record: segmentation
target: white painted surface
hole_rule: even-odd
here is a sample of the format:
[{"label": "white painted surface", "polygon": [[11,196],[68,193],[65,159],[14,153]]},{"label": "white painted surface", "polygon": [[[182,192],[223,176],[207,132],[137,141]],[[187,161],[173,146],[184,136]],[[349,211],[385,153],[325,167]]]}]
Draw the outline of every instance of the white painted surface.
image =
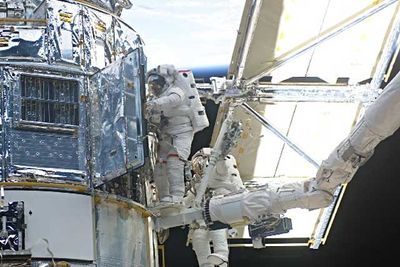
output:
[{"label": "white painted surface", "polygon": [[92,204],[91,197],[87,195],[65,192],[60,192],[32,190],[15,190],[5,189],[5,197],[8,202],[15,201],[24,201],[25,222],[27,226],[25,233],[25,249],[31,249],[33,258],[51,258],[52,256],[49,250],[52,252],[55,258],[86,260],[90,261],[94,260],[94,244],[93,225]]}]

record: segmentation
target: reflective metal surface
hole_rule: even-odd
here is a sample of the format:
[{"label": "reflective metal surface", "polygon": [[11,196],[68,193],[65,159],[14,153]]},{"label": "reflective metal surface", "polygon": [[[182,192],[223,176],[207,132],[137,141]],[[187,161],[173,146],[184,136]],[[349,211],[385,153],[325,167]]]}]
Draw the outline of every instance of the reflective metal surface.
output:
[{"label": "reflective metal surface", "polygon": [[[2,189],[6,187],[4,213],[0,220],[11,218],[8,212],[16,209],[10,201],[25,203],[23,235],[16,238],[16,231],[2,232],[0,243],[5,242],[1,255],[1,266],[11,266],[16,262],[33,266],[154,266],[154,248],[150,241],[151,229],[143,207],[135,202],[146,203],[145,183],[148,178],[140,168],[144,163],[144,129],[142,111],[142,103],[144,99],[144,76],[146,69],[146,61],[139,35],[119,18],[122,9],[131,7],[130,0],[29,0],[7,0],[0,3],[0,181]],[[15,223],[0,224],[15,228]]]},{"label": "reflective metal surface", "polygon": [[[40,181],[59,180],[77,182],[90,185],[90,177],[96,177],[95,185],[126,173],[128,169],[135,168],[143,164],[142,127],[141,101],[144,89],[141,83],[140,75],[144,75],[145,58],[141,49],[142,43],[138,33],[119,19],[117,10],[130,7],[130,2],[122,0],[98,1],[76,1],[46,0],[44,1],[7,1],[0,5],[0,23],[5,24],[0,30],[0,79],[2,83],[1,119],[2,125],[0,142],[2,166],[2,179],[34,179]],[[22,14],[11,13],[20,7]],[[102,90],[106,83],[110,90]]]},{"label": "reflective metal surface", "polygon": [[96,232],[98,257],[97,264],[100,266],[149,266],[150,259],[148,253],[151,245],[148,234],[148,226],[146,221],[143,217],[142,208],[138,205],[132,202],[123,201],[110,197],[99,195],[97,198],[95,210],[96,216]]},{"label": "reflective metal surface", "polygon": [[142,145],[143,131],[140,120],[141,119],[140,74],[139,64],[140,59],[140,55],[139,51],[135,51],[118,63],[104,69],[90,78],[90,85],[89,90],[91,113],[90,126],[93,150],[95,184],[101,183],[108,179],[113,178],[126,172],[128,167],[136,167],[144,164],[144,157]]}]

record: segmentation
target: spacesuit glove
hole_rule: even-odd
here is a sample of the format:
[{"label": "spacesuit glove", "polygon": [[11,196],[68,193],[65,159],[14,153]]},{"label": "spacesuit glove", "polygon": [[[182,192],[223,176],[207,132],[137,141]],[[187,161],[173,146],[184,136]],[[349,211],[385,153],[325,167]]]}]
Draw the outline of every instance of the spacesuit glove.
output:
[{"label": "spacesuit glove", "polygon": [[157,100],[156,98],[155,100],[151,100],[146,102],[144,105],[145,112],[148,114],[156,114],[160,112],[159,107]]},{"label": "spacesuit glove", "polygon": [[153,123],[158,124],[160,123],[160,120],[161,112],[157,110],[154,108],[155,106],[153,102],[154,101],[149,101],[144,104],[144,116],[146,120]]},{"label": "spacesuit glove", "polygon": [[150,114],[152,110],[153,110],[155,105],[154,102],[155,101],[147,101],[144,105],[144,106],[146,113],[149,113]]}]

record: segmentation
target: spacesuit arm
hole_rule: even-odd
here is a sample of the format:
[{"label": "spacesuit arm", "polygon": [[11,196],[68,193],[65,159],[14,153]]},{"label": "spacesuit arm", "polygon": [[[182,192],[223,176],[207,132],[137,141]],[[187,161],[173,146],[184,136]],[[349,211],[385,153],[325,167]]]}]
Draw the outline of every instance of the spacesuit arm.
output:
[{"label": "spacesuit arm", "polygon": [[166,95],[160,97],[156,99],[149,101],[148,104],[150,106],[154,109],[157,110],[161,110],[165,108],[168,108],[175,107],[183,103],[184,99],[184,94],[183,90],[177,87],[173,87],[169,89],[167,89]]},{"label": "spacesuit arm", "polygon": [[216,188],[220,188],[224,189],[228,192],[230,193],[233,192],[237,192],[245,189],[244,188],[244,187],[239,186],[231,181],[218,181],[217,183],[212,181],[212,179],[211,178],[210,185],[211,187]]},{"label": "spacesuit arm", "polygon": [[192,190],[188,190],[187,195],[184,197],[183,202],[186,207],[190,207],[194,205],[195,194],[192,192],[193,188]]}]

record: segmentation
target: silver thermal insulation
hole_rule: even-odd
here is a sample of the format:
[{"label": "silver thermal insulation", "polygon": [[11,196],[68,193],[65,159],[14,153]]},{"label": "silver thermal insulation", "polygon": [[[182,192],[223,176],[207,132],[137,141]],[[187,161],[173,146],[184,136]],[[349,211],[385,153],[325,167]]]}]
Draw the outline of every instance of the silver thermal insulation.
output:
[{"label": "silver thermal insulation", "polygon": [[7,18],[5,17],[12,18],[21,18],[25,17],[27,13],[31,12],[35,7],[36,6],[35,4],[30,2],[31,1],[19,0],[4,0],[0,2],[0,18]]},{"label": "silver thermal insulation", "polygon": [[109,11],[118,15],[120,14],[123,9],[128,9],[132,7],[132,4],[130,0],[84,0],[85,2],[92,3],[103,8],[108,10]]},{"label": "silver thermal insulation", "polygon": [[[142,136],[143,132],[141,108],[142,92],[140,66],[144,69],[145,61],[141,48],[143,44],[138,34],[114,13],[116,7],[130,7],[130,1],[74,1],[46,0],[29,2],[21,1],[7,1],[0,5],[0,15],[7,20],[0,30],[0,79],[2,83],[0,155],[2,163],[1,168],[1,177],[11,181],[22,178],[34,179],[38,181],[52,181],[58,179],[89,184],[90,177],[94,177],[96,185],[126,173],[129,168],[135,168],[142,165],[144,161]],[[31,13],[25,12],[26,22],[16,20],[10,14],[17,2]]]},{"label": "silver thermal insulation", "polygon": [[[34,11],[30,17],[32,21],[23,25],[18,22],[11,22],[3,26],[0,30],[0,59],[24,59],[28,62],[45,62],[55,65],[61,64],[69,66],[77,70],[93,72],[103,68],[121,58],[142,45],[141,37],[129,26],[123,22],[117,17],[106,11],[101,11],[79,2],[71,2],[55,0],[45,0]],[[109,3],[115,1],[103,1]]]},{"label": "silver thermal insulation", "polygon": [[80,65],[83,69],[90,70],[101,68],[117,60],[139,46],[141,41],[137,33],[122,22],[117,18],[107,13],[102,12],[83,5],[52,0],[46,0],[46,14],[48,21],[48,40],[49,58],[50,62],[57,62],[57,61]]},{"label": "silver thermal insulation", "polygon": [[[58,61],[70,63],[79,65],[81,63],[82,53],[80,53],[80,48],[79,43],[85,27],[82,24],[82,15],[81,6],[59,1],[47,1],[46,6],[47,6],[48,32],[48,45],[49,59],[51,62]],[[86,41],[90,44],[90,43],[90,39]]]},{"label": "silver thermal insulation", "polygon": [[99,184],[107,180],[120,175],[126,172],[128,168],[136,168],[144,163],[142,118],[141,109],[141,100],[140,59],[142,55],[140,50],[135,50],[127,56],[119,61],[107,67],[90,78],[89,92],[90,106],[90,127],[93,157],[94,173],[94,183]]},{"label": "silver thermal insulation", "polygon": [[[3,0],[4,9],[6,10],[8,17],[12,16],[17,17],[29,16],[30,12],[28,11],[34,10],[41,6],[46,1],[40,0]],[[130,0],[80,0],[76,1],[70,0],[65,1],[71,2],[80,3],[102,9],[107,11],[116,15],[120,15],[123,9],[128,9],[132,7],[132,4]],[[14,15],[15,12],[18,15]]]},{"label": "silver thermal insulation", "polygon": [[11,130],[10,138],[11,140],[11,148],[10,150],[13,156],[11,160],[11,165],[19,165],[54,168],[75,169],[79,169],[78,154],[78,141],[76,137],[54,133],[50,134],[46,133],[40,133],[33,131]]},{"label": "silver thermal insulation", "polygon": [[129,25],[123,23],[123,22],[116,20],[115,23],[114,27],[115,33],[114,31],[115,39],[115,45],[114,50],[116,55],[116,59],[119,59],[133,50],[134,48],[139,47],[142,45],[142,41],[140,37],[138,36],[136,32],[135,32],[127,26]]},{"label": "silver thermal insulation", "polygon": [[45,27],[38,27],[30,28],[23,26],[5,26],[0,29],[0,44],[1,42],[0,51],[0,58],[27,58],[38,61],[46,61],[45,37]]},{"label": "silver thermal insulation", "polygon": [[140,211],[140,206],[133,202],[128,200],[118,200],[103,196],[98,198],[95,207],[97,250],[97,262],[98,266],[150,266],[149,262],[150,260],[149,254],[151,243],[149,239],[149,230],[148,219],[143,217]]},{"label": "silver thermal insulation", "polygon": [[10,179],[22,177],[44,181],[54,178],[72,180],[85,183],[86,166],[86,152],[84,131],[85,127],[85,107],[79,104],[79,95],[83,89],[82,77],[77,76],[68,78],[47,74],[38,74],[25,73],[13,68],[4,67],[0,69],[0,79],[2,83],[2,100],[1,119],[2,123],[1,136],[2,174]]}]

